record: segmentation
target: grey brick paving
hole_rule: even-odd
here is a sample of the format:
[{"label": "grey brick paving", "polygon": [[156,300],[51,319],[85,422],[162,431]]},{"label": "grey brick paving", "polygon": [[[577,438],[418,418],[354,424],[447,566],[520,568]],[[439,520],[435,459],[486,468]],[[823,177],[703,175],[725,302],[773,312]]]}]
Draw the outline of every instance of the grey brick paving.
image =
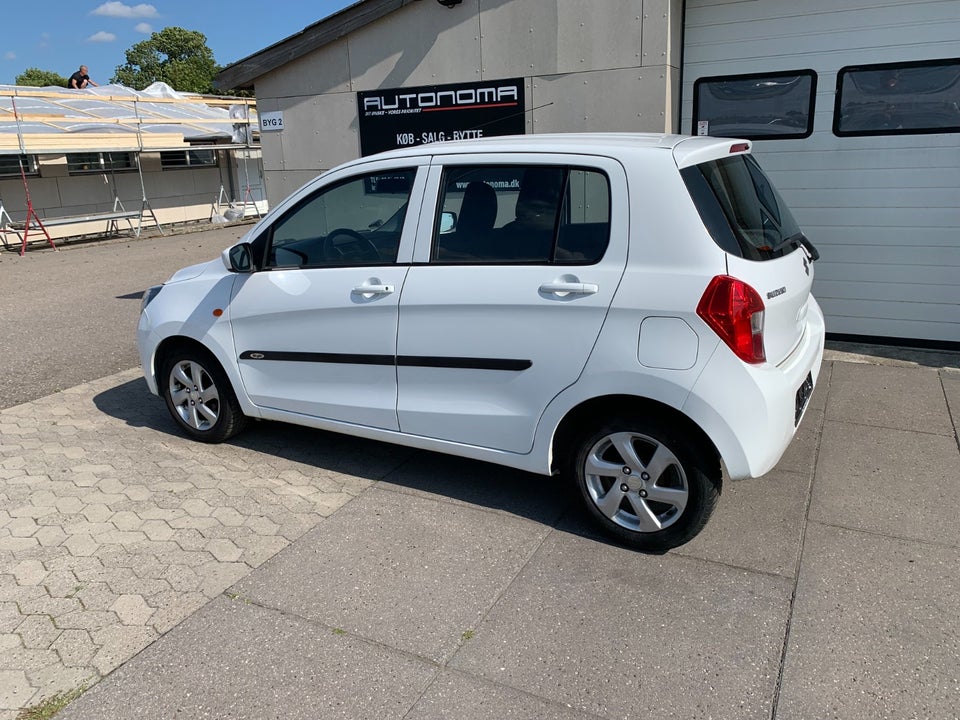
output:
[{"label": "grey brick paving", "polygon": [[[207,446],[177,436],[160,401],[149,396],[137,370],[131,370],[0,412],[0,720],[55,693],[98,681],[363,491],[376,478],[393,469],[403,456],[362,458],[362,472],[350,474],[329,470],[351,465],[350,459],[324,455],[324,463],[298,461],[297,452],[314,458],[326,451],[305,441],[299,428],[272,427],[257,439],[272,451],[266,456],[243,443]],[[285,435],[297,435],[288,451]]]}]

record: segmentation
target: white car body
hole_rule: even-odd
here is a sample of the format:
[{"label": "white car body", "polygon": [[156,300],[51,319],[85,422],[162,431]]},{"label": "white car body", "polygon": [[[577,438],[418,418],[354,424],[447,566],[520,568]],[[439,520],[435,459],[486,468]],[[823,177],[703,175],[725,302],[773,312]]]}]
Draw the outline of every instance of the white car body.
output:
[{"label": "white car body", "polygon": [[[311,197],[359,175],[415,169],[394,262],[330,267],[270,267],[251,272],[232,272],[229,247],[221,259],[181,270],[149,298],[139,322],[138,343],[144,375],[153,394],[165,391],[158,351],[184,339],[203,345],[221,365],[244,416],[292,423],[477,459],[543,474],[553,473],[566,436],[557,433],[566,420],[590,408],[630,407],[647,414],[663,413],[700,438],[722,461],[730,478],[759,477],[774,467],[791,441],[798,423],[798,391],[807,379],[818,381],[824,342],[824,318],[811,292],[813,258],[805,245],[757,262],[724,250],[710,236],[680,170],[750,152],[748,141],[663,135],[583,134],[522,136],[420,146],[357,160],[325,173],[286,199],[253,227],[240,242],[255,243]],[[609,180],[609,241],[599,261],[583,264],[436,262],[444,172],[462,166],[500,168],[516,165],[565,168],[569,192],[572,167]],[[758,315],[763,361],[745,363],[697,312],[707,287],[716,277],[733,277],[751,286],[762,299],[763,312]]]}]

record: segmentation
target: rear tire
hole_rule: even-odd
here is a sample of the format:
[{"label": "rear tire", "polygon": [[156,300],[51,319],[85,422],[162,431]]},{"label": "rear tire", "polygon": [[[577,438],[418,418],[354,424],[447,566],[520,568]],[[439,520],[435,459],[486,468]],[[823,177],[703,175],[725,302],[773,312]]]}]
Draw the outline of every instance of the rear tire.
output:
[{"label": "rear tire", "polygon": [[243,414],[229,381],[218,362],[210,353],[198,349],[186,348],[176,350],[165,359],[160,378],[163,395],[171,415],[184,432],[193,439],[208,443],[219,443],[235,435],[245,427],[247,418]]},{"label": "rear tire", "polygon": [[626,415],[611,420],[594,431],[582,434],[567,459],[563,473],[573,482],[588,515],[608,535],[625,545],[639,550],[662,551],[676,547],[690,540],[703,528],[713,511],[719,496],[721,477],[718,459],[687,438],[689,434],[644,416]]}]

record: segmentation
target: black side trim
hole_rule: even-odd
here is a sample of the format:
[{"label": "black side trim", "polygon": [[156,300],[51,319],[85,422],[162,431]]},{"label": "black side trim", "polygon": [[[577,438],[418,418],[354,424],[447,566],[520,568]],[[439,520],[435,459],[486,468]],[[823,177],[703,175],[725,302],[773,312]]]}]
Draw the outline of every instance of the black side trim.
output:
[{"label": "black side trim", "polygon": [[393,355],[346,354],[330,353],[293,352],[273,351],[245,351],[239,356],[241,360],[255,360],[278,361],[324,363],[375,365],[395,365],[395,359]]},{"label": "black side trim", "polygon": [[299,362],[371,365],[395,365],[407,367],[423,367],[512,371],[521,371],[532,367],[532,361],[520,359],[440,357],[426,356],[405,356],[323,353],[271,351],[244,351],[238,358],[242,360]]},{"label": "black side trim", "polygon": [[423,356],[398,356],[397,361],[398,366],[413,367],[424,367],[470,369],[502,370],[507,371],[521,371],[532,367],[532,361],[515,359],[481,358],[439,357]]}]

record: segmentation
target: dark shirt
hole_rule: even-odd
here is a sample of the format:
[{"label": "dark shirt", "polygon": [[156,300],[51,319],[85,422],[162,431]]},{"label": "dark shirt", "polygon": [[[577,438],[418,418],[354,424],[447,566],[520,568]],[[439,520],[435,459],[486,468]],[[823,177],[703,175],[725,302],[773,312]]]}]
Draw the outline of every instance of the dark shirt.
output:
[{"label": "dark shirt", "polygon": [[[84,83],[89,81],[89,76],[77,71],[70,76],[67,86],[69,88],[84,88]],[[74,80],[76,84],[74,87]]]}]

